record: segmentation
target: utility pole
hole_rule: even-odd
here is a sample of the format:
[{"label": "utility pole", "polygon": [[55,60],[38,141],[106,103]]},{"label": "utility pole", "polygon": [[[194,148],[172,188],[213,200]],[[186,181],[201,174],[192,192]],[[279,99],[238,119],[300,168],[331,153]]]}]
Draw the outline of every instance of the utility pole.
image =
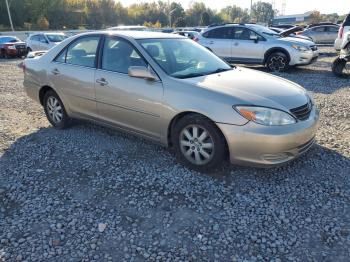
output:
[{"label": "utility pole", "polygon": [[253,0],[251,0],[250,9],[250,18],[252,16],[252,12]]},{"label": "utility pole", "polygon": [[11,27],[12,31],[15,31],[13,25],[11,15],[9,6],[8,1],[9,0],[5,0],[7,8],[7,10],[8,14]]}]

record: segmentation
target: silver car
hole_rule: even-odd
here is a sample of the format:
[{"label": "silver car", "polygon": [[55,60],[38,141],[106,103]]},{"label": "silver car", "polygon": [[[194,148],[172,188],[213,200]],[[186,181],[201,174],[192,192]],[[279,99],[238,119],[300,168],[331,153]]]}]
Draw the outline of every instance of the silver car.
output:
[{"label": "silver car", "polygon": [[291,66],[305,65],[313,63],[318,57],[318,51],[316,45],[311,41],[306,40],[293,37],[284,37],[264,26],[253,24],[228,24],[207,28],[198,38],[199,43],[230,63],[255,64],[263,64],[271,71],[285,71]]},{"label": "silver car", "polygon": [[318,121],[318,112],[310,95],[299,85],[269,74],[239,67],[232,67],[202,46],[187,38],[172,34],[144,32],[118,32],[107,31],[79,35],[69,38],[40,57],[29,58],[24,61],[24,86],[28,95],[42,105],[49,121],[55,127],[61,129],[68,126],[72,118],[86,119],[148,138],[165,146],[173,148],[179,161],[191,168],[201,171],[208,171],[217,168],[228,157],[232,163],[260,166],[273,165],[287,162],[306,152],[313,145]]},{"label": "silver car", "polygon": [[318,44],[333,44],[336,39],[337,39],[339,28],[339,26],[333,25],[324,25],[322,26],[316,26],[309,29],[307,29],[299,33],[299,35],[310,37],[312,41]]}]

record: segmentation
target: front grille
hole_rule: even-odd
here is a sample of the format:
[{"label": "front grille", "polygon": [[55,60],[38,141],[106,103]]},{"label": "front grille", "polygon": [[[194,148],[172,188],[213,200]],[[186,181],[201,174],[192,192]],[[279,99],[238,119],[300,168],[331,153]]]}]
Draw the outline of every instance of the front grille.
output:
[{"label": "front grille", "polygon": [[302,121],[308,119],[312,110],[312,103],[310,102],[302,106],[296,108],[290,109],[290,111],[297,119]]},{"label": "front grille", "polygon": [[16,49],[24,49],[27,47],[24,45],[16,45]]}]

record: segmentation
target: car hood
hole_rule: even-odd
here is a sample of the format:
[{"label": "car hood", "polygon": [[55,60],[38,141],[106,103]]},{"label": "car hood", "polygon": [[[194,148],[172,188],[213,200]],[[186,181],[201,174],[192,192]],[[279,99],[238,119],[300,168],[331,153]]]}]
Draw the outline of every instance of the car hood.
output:
[{"label": "car hood", "polygon": [[294,37],[282,37],[277,40],[281,41],[286,42],[294,44],[300,44],[306,46],[316,45],[312,42],[312,41],[300,38]]},{"label": "car hood", "polygon": [[301,31],[303,31],[303,28],[299,26],[295,26],[297,27],[293,27],[289,29],[285,30],[280,33],[281,36],[285,37],[291,34]]},{"label": "car hood", "polygon": [[235,69],[221,73],[199,77],[180,80],[190,84],[199,87],[207,89],[233,97],[233,104],[240,104],[262,106],[276,108],[287,111],[290,109],[305,105],[308,101],[307,93],[304,88],[288,80],[255,70],[238,67]]}]

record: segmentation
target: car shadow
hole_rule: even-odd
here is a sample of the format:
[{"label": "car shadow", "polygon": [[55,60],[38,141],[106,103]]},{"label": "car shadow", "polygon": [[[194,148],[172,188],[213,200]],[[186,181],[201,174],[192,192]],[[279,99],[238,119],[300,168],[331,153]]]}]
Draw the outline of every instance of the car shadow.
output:
[{"label": "car shadow", "polygon": [[[291,169],[296,173],[320,161],[325,165],[336,166],[350,166],[350,159],[336,151],[316,144],[305,154],[293,161],[281,166],[269,168],[256,168],[232,165],[225,161],[216,172],[203,174],[188,169],[180,165],[171,151],[159,145],[136,136],[105,127],[97,126],[93,124],[77,121],[71,128],[64,130],[57,130],[50,127],[41,129],[18,139],[6,150],[0,158],[0,168],[10,173],[13,168],[28,164],[25,156],[35,154],[35,162],[31,166],[32,171],[49,169],[48,164],[57,166],[62,174],[69,174],[73,172],[81,173],[90,168],[94,172],[104,172],[103,169],[111,167],[105,164],[115,165],[114,156],[124,160],[117,163],[119,170],[134,170],[136,162],[139,166],[150,166],[162,173],[190,172],[194,175],[207,176],[217,179],[231,182],[237,179],[252,176],[265,180],[283,178]],[[96,162],[93,167],[87,167],[86,159]]]}]

